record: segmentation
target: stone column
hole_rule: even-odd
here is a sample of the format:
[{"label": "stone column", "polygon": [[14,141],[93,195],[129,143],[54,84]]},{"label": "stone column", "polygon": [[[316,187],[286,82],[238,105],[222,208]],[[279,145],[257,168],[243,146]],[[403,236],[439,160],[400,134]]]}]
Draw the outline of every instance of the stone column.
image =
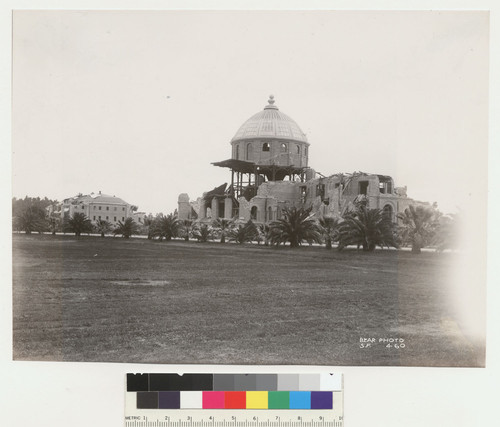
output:
[{"label": "stone column", "polygon": [[189,196],[185,193],[183,193],[179,195],[178,200],[178,218],[182,220],[189,219],[191,211],[191,206],[189,202]]},{"label": "stone column", "polygon": [[206,217],[206,202],[203,198],[200,203],[200,209],[198,217],[198,219],[202,220],[203,219]]},{"label": "stone column", "polygon": [[231,219],[232,217],[232,210],[233,204],[232,199],[231,197],[227,197],[225,198],[224,209],[224,218]]},{"label": "stone column", "polygon": [[218,206],[219,208],[218,200],[215,196],[214,198],[213,196],[211,206],[212,219],[214,220],[218,218],[219,217]]}]

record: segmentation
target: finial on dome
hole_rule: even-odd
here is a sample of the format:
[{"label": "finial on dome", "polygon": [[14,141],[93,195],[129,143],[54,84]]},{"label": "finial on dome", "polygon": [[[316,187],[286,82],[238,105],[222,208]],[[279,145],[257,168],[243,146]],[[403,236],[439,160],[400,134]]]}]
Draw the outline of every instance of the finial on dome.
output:
[{"label": "finial on dome", "polygon": [[264,107],[265,110],[273,109],[271,110],[278,110],[278,108],[275,104],[274,95],[270,94],[272,95],[269,95],[268,103],[269,104]]}]

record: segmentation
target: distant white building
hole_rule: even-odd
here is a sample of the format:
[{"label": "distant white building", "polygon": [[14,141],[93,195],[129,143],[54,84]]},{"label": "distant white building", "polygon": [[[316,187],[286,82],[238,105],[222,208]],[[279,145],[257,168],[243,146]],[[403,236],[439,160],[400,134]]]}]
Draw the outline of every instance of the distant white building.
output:
[{"label": "distant white building", "polygon": [[131,216],[135,222],[139,224],[143,224],[144,222],[144,218],[147,216],[145,212],[133,212]]},{"label": "distant white building", "polygon": [[124,222],[128,217],[132,217],[136,222],[140,222],[141,216],[132,211],[132,205],[126,202],[119,197],[103,194],[99,190],[99,193],[91,193],[88,195],[79,195],[69,198],[63,200],[60,205],[55,210],[51,206],[51,213],[60,215],[61,220],[66,220],[70,218],[76,213],[82,213],[95,224],[99,220],[106,220],[112,225],[116,225],[119,221]]}]

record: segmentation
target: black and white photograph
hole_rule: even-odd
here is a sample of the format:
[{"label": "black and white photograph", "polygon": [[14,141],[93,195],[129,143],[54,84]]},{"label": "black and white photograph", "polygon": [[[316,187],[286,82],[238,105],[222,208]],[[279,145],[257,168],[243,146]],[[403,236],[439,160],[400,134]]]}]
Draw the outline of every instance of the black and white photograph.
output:
[{"label": "black and white photograph", "polygon": [[[0,313],[1,422],[5,426],[123,426],[130,406],[128,374],[155,373],[300,376],[334,373],[341,381],[344,426],[496,426],[496,397],[500,392],[498,258],[498,187],[500,71],[498,5],[492,0],[426,0],[398,2],[383,0],[238,1],[88,0],[6,0],[0,8],[0,143],[2,214]],[[275,414],[264,409],[258,419]]]},{"label": "black and white photograph", "polygon": [[17,10],[13,12],[12,55],[12,341],[14,360],[27,361],[211,364],[466,367],[484,367],[486,343],[486,228],[488,173],[489,19],[488,11],[187,11]]}]

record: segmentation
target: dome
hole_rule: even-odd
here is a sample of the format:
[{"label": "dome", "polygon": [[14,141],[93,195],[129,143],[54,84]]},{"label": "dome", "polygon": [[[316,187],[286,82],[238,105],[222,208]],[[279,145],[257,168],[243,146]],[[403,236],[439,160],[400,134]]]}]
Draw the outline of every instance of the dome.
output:
[{"label": "dome", "polygon": [[267,106],[260,112],[254,115],[245,122],[239,129],[231,141],[259,138],[282,139],[304,142],[307,143],[307,138],[295,121],[285,114],[279,111],[278,107],[274,103],[274,96],[270,95]]}]

